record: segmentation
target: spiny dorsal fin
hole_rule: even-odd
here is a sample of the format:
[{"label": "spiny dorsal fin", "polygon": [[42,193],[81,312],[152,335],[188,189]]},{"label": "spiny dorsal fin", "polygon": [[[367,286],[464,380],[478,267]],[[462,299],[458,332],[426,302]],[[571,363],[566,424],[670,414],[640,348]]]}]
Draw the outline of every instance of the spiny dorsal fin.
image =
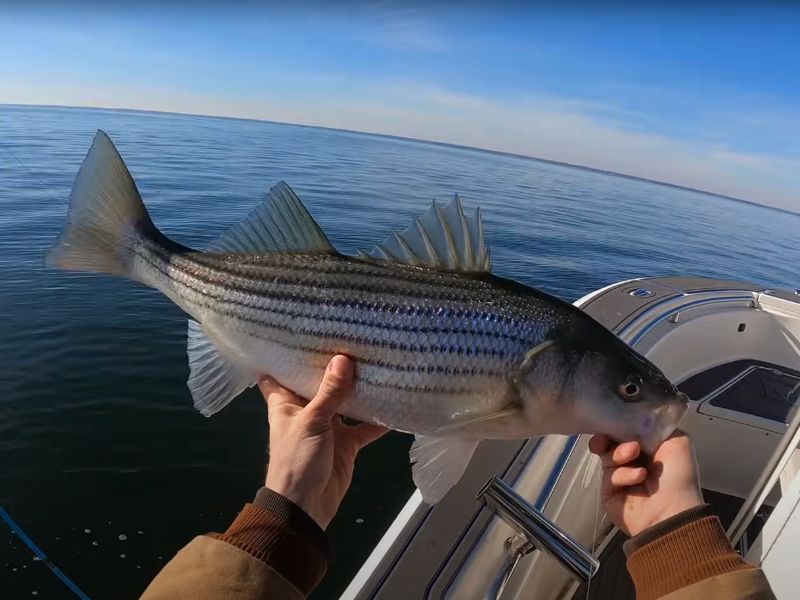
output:
[{"label": "spiny dorsal fin", "polygon": [[272,252],[281,252],[336,253],[334,248],[322,230],[290,187],[283,181],[272,188],[264,203],[255,208],[246,218],[225,232],[209,246],[208,251],[212,252],[227,253],[260,254]]},{"label": "spiny dorsal fin", "polygon": [[402,232],[394,231],[382,244],[376,244],[368,254],[361,251],[357,254],[364,259],[374,259],[435,268],[445,270],[469,272],[489,272],[491,267],[489,248],[486,246],[479,208],[470,217],[465,214],[459,197],[457,193],[448,204],[442,207],[433,202],[430,208],[420,217],[415,218],[414,223]]}]

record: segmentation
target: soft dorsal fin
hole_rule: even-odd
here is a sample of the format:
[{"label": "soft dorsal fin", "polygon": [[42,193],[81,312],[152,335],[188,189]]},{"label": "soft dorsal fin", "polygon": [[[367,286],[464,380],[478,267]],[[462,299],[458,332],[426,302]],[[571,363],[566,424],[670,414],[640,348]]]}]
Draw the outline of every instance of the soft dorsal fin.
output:
[{"label": "soft dorsal fin", "polygon": [[271,189],[265,201],[251,212],[246,218],[225,232],[209,246],[208,252],[257,254],[280,252],[335,253],[335,249],[319,226],[294,192],[285,182],[280,182]]},{"label": "soft dorsal fin", "polygon": [[442,207],[433,202],[431,206],[422,216],[415,218],[414,223],[402,232],[394,231],[382,244],[376,244],[369,253],[359,252],[360,258],[396,262],[446,270],[470,272],[489,272],[491,267],[489,248],[485,241],[479,208],[469,217],[465,213],[457,193],[448,204]]}]

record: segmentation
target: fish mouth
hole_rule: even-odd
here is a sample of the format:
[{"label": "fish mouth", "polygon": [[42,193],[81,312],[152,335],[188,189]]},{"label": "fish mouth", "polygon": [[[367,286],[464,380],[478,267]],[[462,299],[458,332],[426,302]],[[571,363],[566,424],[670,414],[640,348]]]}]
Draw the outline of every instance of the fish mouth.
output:
[{"label": "fish mouth", "polygon": [[674,420],[676,429],[677,426],[683,418],[689,407],[690,398],[685,393],[679,392],[674,399],[668,402],[666,407],[663,410],[667,413],[670,418]]},{"label": "fish mouth", "polygon": [[688,409],[689,403],[689,397],[683,393],[678,393],[675,397],[671,398],[655,411],[653,427],[647,434],[640,437],[640,443],[644,452],[651,455],[655,452],[662,442],[669,438],[676,430]]}]

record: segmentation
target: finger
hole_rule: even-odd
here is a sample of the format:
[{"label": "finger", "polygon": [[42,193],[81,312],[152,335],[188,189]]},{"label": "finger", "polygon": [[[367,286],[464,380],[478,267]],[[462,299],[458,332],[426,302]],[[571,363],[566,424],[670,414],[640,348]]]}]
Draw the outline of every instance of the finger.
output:
[{"label": "finger", "polygon": [[292,405],[300,408],[304,405],[304,401],[290,390],[281,386],[273,378],[264,378],[258,384],[260,390],[265,399],[270,410],[273,410],[283,405]]},{"label": "finger", "polygon": [[279,391],[280,387],[275,380],[269,377],[266,377],[259,381],[257,385],[263,396],[266,400],[272,394]]},{"label": "finger", "polygon": [[619,444],[612,449],[604,453],[601,457],[604,468],[609,469],[622,466],[637,459],[641,452],[641,448],[638,442],[633,441]]},{"label": "finger", "polygon": [[[677,429],[661,444],[665,444],[669,443],[669,446],[674,447],[688,448],[692,446],[692,442],[688,435],[684,432]],[[655,450],[657,453],[661,446]]]},{"label": "finger", "polygon": [[608,470],[604,470],[602,475],[601,482],[601,501],[604,502],[613,497],[617,491],[615,487],[612,483],[611,479],[613,471]]},{"label": "finger", "polygon": [[337,411],[339,407],[350,394],[353,378],[353,365],[350,359],[342,355],[337,355],[332,358],[328,365],[317,393],[306,408],[316,417],[326,421],[331,419]]},{"label": "finger", "polygon": [[687,433],[679,428],[676,428],[673,432],[669,437],[668,439],[680,437],[684,437],[687,438],[689,437]]},{"label": "finger", "polygon": [[613,470],[610,475],[610,483],[615,488],[623,488],[638,485],[644,482],[647,476],[647,470],[642,467],[620,467]]},{"label": "finger", "polygon": [[611,443],[610,439],[606,436],[602,434],[597,434],[592,436],[590,440],[588,445],[590,452],[597,455],[601,455],[606,452]]}]

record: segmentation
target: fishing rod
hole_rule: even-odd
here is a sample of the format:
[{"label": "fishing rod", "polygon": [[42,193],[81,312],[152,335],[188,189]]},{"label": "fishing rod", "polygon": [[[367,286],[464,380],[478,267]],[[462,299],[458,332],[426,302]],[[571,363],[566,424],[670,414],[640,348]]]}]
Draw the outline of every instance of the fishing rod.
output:
[{"label": "fishing rod", "polygon": [[36,545],[33,541],[15,521],[11,517],[1,505],[0,507],[0,518],[5,521],[12,533],[17,535],[33,553],[39,561],[43,562],[66,587],[72,591],[75,596],[81,600],[91,600],[61,569],[57,567],[38,545]]}]

